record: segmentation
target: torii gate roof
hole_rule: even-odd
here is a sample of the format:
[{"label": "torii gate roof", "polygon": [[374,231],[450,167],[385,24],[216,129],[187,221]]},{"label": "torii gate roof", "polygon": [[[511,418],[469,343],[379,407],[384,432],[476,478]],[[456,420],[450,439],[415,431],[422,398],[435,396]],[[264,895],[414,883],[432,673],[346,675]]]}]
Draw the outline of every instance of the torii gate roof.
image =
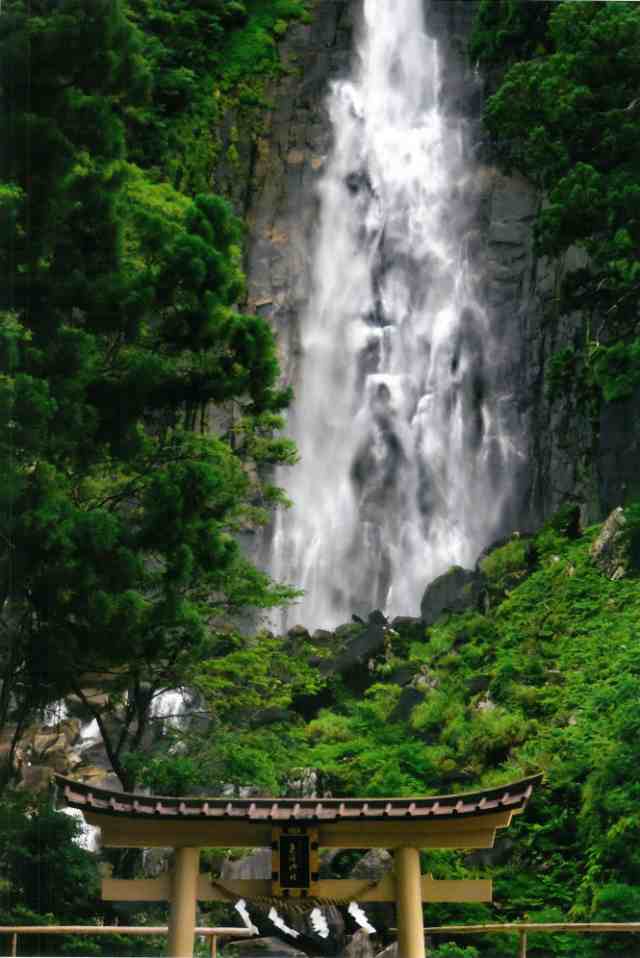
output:
[{"label": "torii gate roof", "polygon": [[128,847],[145,847],[174,845],[231,846],[270,845],[272,828],[306,826],[318,828],[320,846],[347,848],[398,847],[410,839],[423,847],[475,848],[493,846],[496,828],[509,825],[513,815],[522,812],[542,776],[537,775],[502,786],[468,793],[429,797],[317,799],[273,798],[232,799],[226,798],[177,798],[120,793],[56,776],[57,785],[66,804],[83,812],[88,823],[102,828],[104,844]]}]

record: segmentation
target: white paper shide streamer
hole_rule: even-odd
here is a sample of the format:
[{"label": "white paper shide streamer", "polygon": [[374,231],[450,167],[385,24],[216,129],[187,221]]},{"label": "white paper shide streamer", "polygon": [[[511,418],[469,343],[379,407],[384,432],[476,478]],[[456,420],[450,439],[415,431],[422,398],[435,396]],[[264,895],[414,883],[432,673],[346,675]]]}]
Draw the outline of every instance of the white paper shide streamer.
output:
[{"label": "white paper shide streamer", "polygon": [[252,922],[244,899],[240,899],[234,906],[236,910],[239,914],[246,928],[250,930],[255,934],[259,934],[259,930]]},{"label": "white paper shide streamer", "polygon": [[376,929],[370,924],[364,911],[360,908],[356,902],[351,902],[348,908],[349,913],[360,927],[368,934],[376,934]]},{"label": "white paper shide streamer", "polygon": [[273,906],[267,915],[274,925],[286,934],[294,938],[299,938],[300,933],[286,925],[286,924]]},{"label": "white paper shide streamer", "polygon": [[326,918],[320,909],[316,907],[312,911],[310,915],[310,922],[315,933],[323,939],[328,937],[330,933]]}]

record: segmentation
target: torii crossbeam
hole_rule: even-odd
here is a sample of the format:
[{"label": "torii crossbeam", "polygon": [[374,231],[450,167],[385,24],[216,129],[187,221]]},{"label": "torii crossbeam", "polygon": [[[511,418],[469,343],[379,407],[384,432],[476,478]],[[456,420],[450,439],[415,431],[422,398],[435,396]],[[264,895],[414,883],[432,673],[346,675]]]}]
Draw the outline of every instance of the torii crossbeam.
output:
[{"label": "torii crossbeam", "polygon": [[[170,900],[169,958],[192,958],[197,900],[252,900],[272,897],[397,902],[399,958],[425,958],[422,902],[450,901],[492,901],[491,881],[437,881],[421,875],[420,850],[432,848],[468,849],[493,847],[497,829],[509,826],[513,816],[522,812],[541,776],[537,775],[499,788],[447,796],[383,799],[289,799],[172,798],[125,794],[97,788],[57,776],[57,785],[66,805],[81,810],[88,824],[101,828],[103,845],[113,847],[174,847],[175,861],[172,875],[150,880],[104,880],[103,897],[109,900]],[[392,849],[394,853],[394,873],[376,882],[318,879],[318,854],[320,847]],[[201,847],[272,847],[273,867],[271,880],[214,881],[198,872]]]}]

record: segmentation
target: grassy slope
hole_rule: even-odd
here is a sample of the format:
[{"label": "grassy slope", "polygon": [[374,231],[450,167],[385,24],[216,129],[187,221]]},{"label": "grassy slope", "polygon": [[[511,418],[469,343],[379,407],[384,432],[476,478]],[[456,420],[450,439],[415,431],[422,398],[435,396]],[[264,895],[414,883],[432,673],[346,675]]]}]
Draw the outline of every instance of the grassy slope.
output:
[{"label": "grassy slope", "polygon": [[[363,700],[344,692],[341,704],[309,725],[313,757],[337,792],[364,789],[369,795],[413,790],[442,791],[498,782],[543,768],[547,781],[525,815],[517,820],[489,870],[496,880],[496,919],[558,920],[570,913],[574,919],[628,920],[639,904],[637,839],[640,750],[636,712],[640,694],[640,582],[632,576],[611,582],[595,566],[588,553],[598,528],[589,529],[573,541],[548,528],[536,538],[532,570],[532,549],[519,539],[493,553],[482,565],[489,582],[489,607],[486,614],[472,613],[444,617],[419,640],[401,650],[402,640],[391,637],[390,648]],[[407,666],[425,693],[404,721],[394,710],[403,693],[392,678]],[[597,941],[535,937],[531,953],[590,954]],[[429,866],[440,876],[465,873],[480,861],[444,853],[430,857]],[[433,922],[455,918],[488,920],[492,912],[485,906],[462,908],[440,906],[430,910]],[[512,942],[497,940],[490,945],[492,955],[513,953]]]}]

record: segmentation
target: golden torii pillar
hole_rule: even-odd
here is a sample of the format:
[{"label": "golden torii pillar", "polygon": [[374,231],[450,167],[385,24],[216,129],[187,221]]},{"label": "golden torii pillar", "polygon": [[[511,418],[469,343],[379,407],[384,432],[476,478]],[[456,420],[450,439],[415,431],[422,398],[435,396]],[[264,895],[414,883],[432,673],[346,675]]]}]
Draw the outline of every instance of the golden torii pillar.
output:
[{"label": "golden torii pillar", "polygon": [[[110,847],[174,847],[175,856],[172,874],[155,879],[124,880],[104,879],[103,898],[109,900],[149,901],[168,900],[170,904],[168,955],[172,958],[192,958],[197,901],[280,898],[367,902],[395,901],[397,909],[399,958],[425,958],[423,902],[473,902],[493,900],[491,880],[437,881],[421,874],[420,850],[433,848],[472,849],[493,847],[497,829],[509,826],[514,815],[521,813],[542,776],[538,775],[505,786],[457,795],[390,799],[279,799],[173,798],[124,794],[101,789],[57,776],[57,785],[66,805],[81,810],[88,824],[101,828],[103,845]],[[199,872],[199,848],[214,847],[272,847],[273,862],[271,879],[215,881]],[[393,849],[395,870],[378,881],[319,879],[318,853],[320,848]]]}]

